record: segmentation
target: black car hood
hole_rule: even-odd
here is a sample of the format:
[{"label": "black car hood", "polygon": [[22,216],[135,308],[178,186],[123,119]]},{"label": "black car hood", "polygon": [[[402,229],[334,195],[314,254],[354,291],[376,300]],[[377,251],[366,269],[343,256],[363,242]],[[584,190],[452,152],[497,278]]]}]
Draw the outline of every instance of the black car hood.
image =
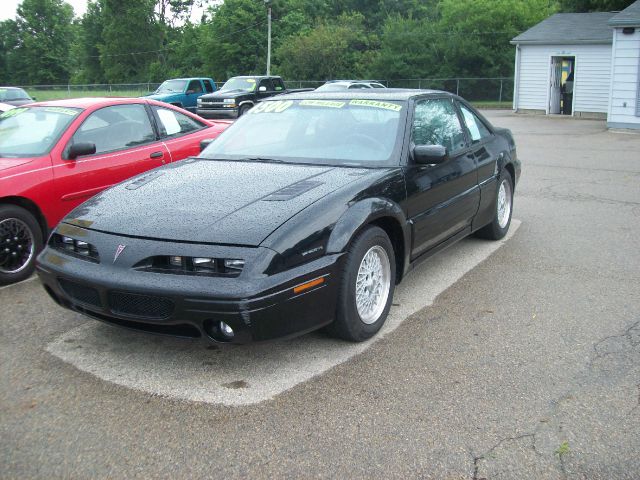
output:
[{"label": "black car hood", "polygon": [[201,96],[200,99],[208,99],[212,100],[230,98],[235,98],[252,93],[245,90],[239,89],[235,89],[233,90],[229,90],[219,91]]},{"label": "black car hood", "polygon": [[257,246],[271,233],[295,214],[326,195],[366,175],[371,170],[325,166],[191,159],[157,169],[124,182],[94,197],[71,212],[64,222],[86,228],[116,234],[146,238],[204,243]]}]

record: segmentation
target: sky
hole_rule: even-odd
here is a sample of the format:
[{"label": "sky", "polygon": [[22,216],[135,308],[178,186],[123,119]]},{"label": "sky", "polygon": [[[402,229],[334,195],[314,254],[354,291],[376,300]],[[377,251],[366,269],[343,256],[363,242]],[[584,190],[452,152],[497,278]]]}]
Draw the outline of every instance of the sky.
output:
[{"label": "sky", "polygon": [[[23,1],[21,0],[0,0],[0,20],[15,19],[17,6]],[[85,13],[86,9],[87,0],[64,0],[68,3],[71,4],[74,10],[76,16],[80,16]]]},{"label": "sky", "polygon": [[[15,19],[17,6],[23,1],[21,0],[0,0],[0,21],[8,19]],[[72,5],[76,16],[82,16],[86,11],[87,0],[64,0],[68,3]],[[202,9],[195,9],[191,18],[192,22],[200,20]],[[215,2],[207,2],[211,4]]]}]

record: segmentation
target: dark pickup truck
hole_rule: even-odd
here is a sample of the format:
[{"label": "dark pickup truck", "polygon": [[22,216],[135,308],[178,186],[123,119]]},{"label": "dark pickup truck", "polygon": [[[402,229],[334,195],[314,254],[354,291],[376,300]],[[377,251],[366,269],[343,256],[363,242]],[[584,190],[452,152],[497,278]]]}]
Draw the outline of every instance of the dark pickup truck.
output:
[{"label": "dark pickup truck", "polygon": [[216,92],[198,97],[196,114],[206,119],[223,118],[237,118],[241,116],[254,106],[257,102],[265,98],[280,94],[311,90],[309,89],[287,90],[281,77],[277,76],[237,76],[230,79]]}]

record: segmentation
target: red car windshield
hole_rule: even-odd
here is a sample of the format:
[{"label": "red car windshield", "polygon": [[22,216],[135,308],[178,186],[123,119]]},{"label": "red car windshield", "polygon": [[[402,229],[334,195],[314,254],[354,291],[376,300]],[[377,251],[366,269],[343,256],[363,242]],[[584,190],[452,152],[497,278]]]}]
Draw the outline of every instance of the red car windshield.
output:
[{"label": "red car windshield", "polygon": [[19,158],[40,156],[48,153],[71,122],[81,111],[81,109],[64,107],[41,106],[39,107],[21,107],[8,110],[0,115],[0,157],[9,158]]}]

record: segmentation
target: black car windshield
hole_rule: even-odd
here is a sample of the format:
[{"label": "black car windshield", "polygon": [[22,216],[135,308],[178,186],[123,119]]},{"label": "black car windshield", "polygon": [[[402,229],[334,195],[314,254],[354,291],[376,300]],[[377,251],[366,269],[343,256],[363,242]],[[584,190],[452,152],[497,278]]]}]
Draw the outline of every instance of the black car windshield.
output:
[{"label": "black car windshield", "polygon": [[156,94],[177,93],[182,93],[186,86],[188,80],[167,80],[161,84],[159,88],[155,92]]},{"label": "black car windshield", "polygon": [[308,99],[304,100],[273,100],[259,103],[207,147],[200,156],[206,158],[258,161],[271,160],[295,163],[307,163],[358,166],[383,166],[398,165],[399,159],[395,153],[401,140],[400,121],[405,109],[405,102],[358,99],[336,100]]},{"label": "black car windshield", "polygon": [[224,84],[220,90],[221,91],[240,90],[248,92],[253,92],[256,88],[256,79],[250,78],[231,78]]},{"label": "black car windshield", "polygon": [[62,133],[82,110],[77,108],[43,106],[41,107],[21,107],[8,110],[0,115],[0,157],[11,158],[33,157],[43,155],[49,152]]},{"label": "black car windshield", "polygon": [[21,100],[32,100],[29,96],[23,89],[15,88],[8,89],[4,88],[0,88],[0,102],[12,101]]}]

